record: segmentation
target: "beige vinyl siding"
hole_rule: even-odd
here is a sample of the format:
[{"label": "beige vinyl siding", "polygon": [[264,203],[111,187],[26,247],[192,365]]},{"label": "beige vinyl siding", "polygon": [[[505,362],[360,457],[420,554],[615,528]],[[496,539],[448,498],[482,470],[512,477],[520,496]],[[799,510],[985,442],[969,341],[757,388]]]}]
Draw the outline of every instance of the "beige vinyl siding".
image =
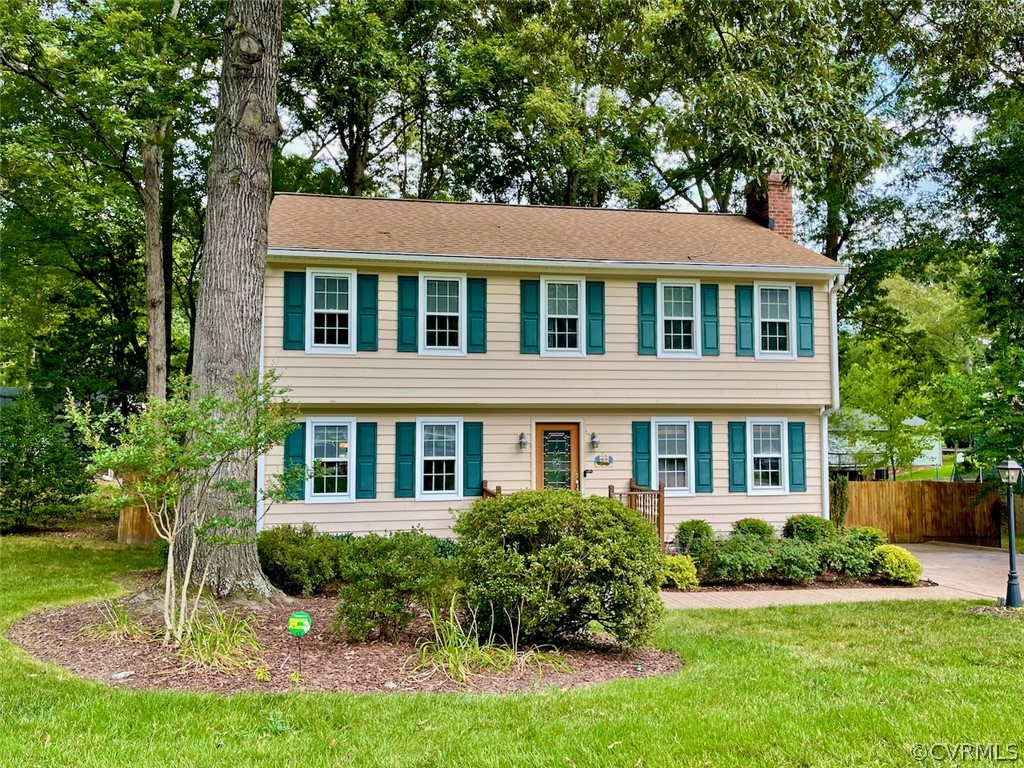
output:
[{"label": "beige vinyl siding", "polygon": [[[726,532],[735,520],[750,516],[761,517],[779,528],[788,516],[800,513],[822,515],[820,423],[817,410],[776,408],[734,411],[670,408],[621,411],[551,409],[523,412],[438,409],[412,412],[309,410],[305,415],[350,417],[378,423],[377,498],[346,503],[317,503],[295,502],[274,505],[265,513],[264,526],[311,522],[323,531],[360,533],[393,531],[419,527],[434,535],[450,536],[451,508],[466,508],[474,499],[455,502],[431,502],[394,498],[395,423],[423,416],[457,416],[484,423],[484,479],[506,492],[535,487],[533,429],[536,422],[580,422],[582,468],[596,470],[583,481],[583,494],[607,495],[609,484],[624,489],[632,472],[632,421],[660,417],[686,417],[713,422],[713,493],[666,499],[666,531],[670,538],[680,520],[698,518],[707,520],[717,531]],[[805,422],[807,491],[777,496],[755,496],[728,492],[728,421],[743,420],[749,416],[780,417]],[[278,448],[267,458],[266,473],[268,478],[281,470],[282,452]],[[599,454],[611,455],[615,462],[609,467],[595,467],[594,458]],[[518,447],[518,433],[526,432],[531,444],[525,452]],[[601,443],[598,451],[590,448],[590,432],[597,432]]]},{"label": "beige vinyl siding", "polygon": [[[354,265],[358,271],[379,275],[379,351],[344,355],[311,354],[282,349],[283,270],[304,270],[305,265],[274,265],[267,269],[264,339],[265,365],[279,372],[281,385],[290,389],[289,399],[300,404],[393,405],[457,405],[468,404],[502,406],[660,404],[797,406],[826,405],[830,400],[828,291],[824,280],[795,282],[815,287],[815,356],[790,360],[755,359],[735,356],[735,278],[701,277],[702,281],[719,284],[720,356],[691,360],[640,356],[637,351],[637,278],[615,273],[588,272],[584,277],[605,282],[606,354],[581,357],[547,357],[520,354],[519,279],[546,276],[551,272],[468,272],[468,276],[488,278],[487,353],[442,357],[397,352],[397,274],[418,274],[416,267],[396,271],[392,265]],[[651,272],[639,280],[649,283],[671,275]],[[764,275],[741,282],[765,282]],[[341,266],[336,260],[321,266]],[[563,274],[583,278],[579,272]],[[792,277],[779,280],[792,285]]]}]

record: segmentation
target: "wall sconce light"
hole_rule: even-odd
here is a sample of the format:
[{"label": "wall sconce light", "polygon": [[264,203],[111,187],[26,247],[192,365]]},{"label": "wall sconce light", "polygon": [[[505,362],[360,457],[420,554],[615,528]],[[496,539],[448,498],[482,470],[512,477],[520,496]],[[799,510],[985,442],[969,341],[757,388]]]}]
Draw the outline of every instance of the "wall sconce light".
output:
[{"label": "wall sconce light", "polygon": [[592,432],[590,438],[591,444],[593,449],[598,449],[600,445],[600,441],[599,437],[596,432]]},{"label": "wall sconce light", "polygon": [[525,451],[528,446],[527,438],[524,432],[520,432],[518,438],[518,444],[520,449]]}]

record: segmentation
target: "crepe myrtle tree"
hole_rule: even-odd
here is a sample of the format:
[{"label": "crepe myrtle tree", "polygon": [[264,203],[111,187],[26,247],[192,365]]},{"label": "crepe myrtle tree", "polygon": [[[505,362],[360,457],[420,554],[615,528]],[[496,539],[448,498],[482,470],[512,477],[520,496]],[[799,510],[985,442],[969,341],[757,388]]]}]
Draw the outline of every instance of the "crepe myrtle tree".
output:
[{"label": "crepe myrtle tree", "polygon": [[[225,463],[242,459],[254,467],[256,460],[284,441],[294,427],[294,410],[276,384],[276,376],[270,372],[260,381],[255,377],[239,379],[231,399],[214,392],[196,395],[193,384],[181,376],[168,399],[150,398],[141,408],[124,419],[119,413],[97,414],[68,397],[67,413],[94,452],[90,467],[94,473],[113,471],[121,493],[109,502],[120,507],[129,504],[144,506],[159,538],[166,542],[168,562],[163,578],[165,643],[177,645],[193,629],[211,558],[200,567],[196,552],[201,543],[214,552],[228,547],[255,543],[256,516],[250,512],[262,502],[283,500],[306,475],[304,467],[294,467],[270,479],[261,490],[256,488],[251,476],[242,481],[222,471]],[[179,555],[186,567],[177,575],[173,566]]]}]

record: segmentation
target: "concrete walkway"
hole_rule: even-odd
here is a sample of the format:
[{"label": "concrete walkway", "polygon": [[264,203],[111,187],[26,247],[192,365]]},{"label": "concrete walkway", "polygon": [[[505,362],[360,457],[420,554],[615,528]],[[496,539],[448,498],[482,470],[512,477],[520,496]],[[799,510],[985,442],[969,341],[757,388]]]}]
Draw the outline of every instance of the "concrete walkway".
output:
[{"label": "concrete walkway", "polygon": [[921,561],[924,568],[922,578],[935,582],[938,586],[923,588],[879,587],[840,589],[810,589],[676,593],[662,593],[667,608],[752,608],[779,605],[799,605],[886,600],[947,599],[994,599],[1005,594],[1008,559],[1006,550],[935,543],[903,545]]}]

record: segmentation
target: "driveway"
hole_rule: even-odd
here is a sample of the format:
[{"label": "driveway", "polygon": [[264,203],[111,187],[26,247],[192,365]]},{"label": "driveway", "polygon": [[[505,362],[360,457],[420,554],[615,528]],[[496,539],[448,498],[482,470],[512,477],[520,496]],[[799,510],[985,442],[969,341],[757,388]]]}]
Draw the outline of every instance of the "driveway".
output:
[{"label": "driveway", "polygon": [[[915,555],[923,565],[923,578],[935,582],[938,586],[914,589],[897,587],[886,588],[812,589],[678,593],[662,593],[667,608],[751,608],[778,605],[793,605],[884,600],[943,599],[991,599],[1005,595],[1008,559],[1006,550],[935,543],[903,545]],[[1018,567],[1024,567],[1024,560]]]}]

